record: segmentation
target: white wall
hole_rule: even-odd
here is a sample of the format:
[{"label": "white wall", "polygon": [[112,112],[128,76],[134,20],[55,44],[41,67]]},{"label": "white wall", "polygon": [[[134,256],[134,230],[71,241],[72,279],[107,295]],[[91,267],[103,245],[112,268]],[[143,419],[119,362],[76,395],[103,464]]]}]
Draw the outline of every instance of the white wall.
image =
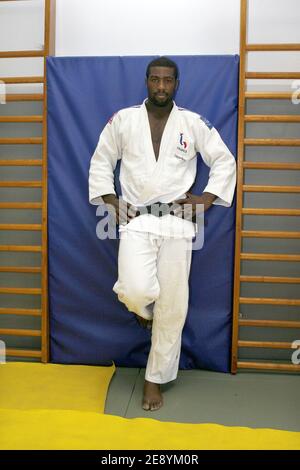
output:
[{"label": "white wall", "polygon": [[[167,54],[171,55],[190,54],[239,54],[239,20],[240,0],[57,0],[56,39],[56,56],[109,55],[138,55]],[[300,0],[249,0],[249,42],[300,42]],[[0,2],[0,50],[27,49],[40,49],[43,41],[43,10],[44,0],[26,0],[15,2]],[[260,53],[249,53],[248,69],[261,71],[292,70],[300,71],[300,51],[293,54],[272,52],[267,55]],[[42,73],[42,61],[38,59],[0,59],[0,76],[13,75],[29,75]],[[289,81],[277,83],[289,85]]]},{"label": "white wall", "polygon": [[167,0],[89,0],[84,2],[85,9],[81,0],[58,0],[57,51],[58,55],[116,55],[187,54],[209,54],[222,53],[233,54],[238,52],[239,20],[239,0]]},{"label": "white wall", "polygon": [[[57,55],[131,55],[166,54],[234,54],[239,52],[239,26],[240,0],[98,0],[57,0],[58,13],[57,24]],[[249,38],[250,42],[300,42],[299,22],[300,18],[300,0],[248,0],[250,25]]]},{"label": "white wall", "polygon": [[[26,0],[15,2],[0,2],[0,51],[21,50],[38,50],[43,49],[44,37],[44,0]],[[0,58],[0,77],[21,76],[43,76],[43,58],[16,58],[6,59]],[[6,92],[10,93],[35,92],[37,93],[42,91],[41,85],[29,84],[31,85],[6,85]]]}]

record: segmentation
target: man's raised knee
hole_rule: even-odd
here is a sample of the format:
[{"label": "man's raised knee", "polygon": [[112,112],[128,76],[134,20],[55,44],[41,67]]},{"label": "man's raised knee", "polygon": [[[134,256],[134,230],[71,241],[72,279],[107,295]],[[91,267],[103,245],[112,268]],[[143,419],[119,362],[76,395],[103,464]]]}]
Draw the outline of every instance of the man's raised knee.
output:
[{"label": "man's raised knee", "polygon": [[119,297],[121,301],[127,304],[135,305],[139,308],[143,307],[153,302],[158,298],[159,292],[159,286],[155,286],[155,287],[140,283],[137,283],[131,286],[127,285],[122,289],[122,293]]}]

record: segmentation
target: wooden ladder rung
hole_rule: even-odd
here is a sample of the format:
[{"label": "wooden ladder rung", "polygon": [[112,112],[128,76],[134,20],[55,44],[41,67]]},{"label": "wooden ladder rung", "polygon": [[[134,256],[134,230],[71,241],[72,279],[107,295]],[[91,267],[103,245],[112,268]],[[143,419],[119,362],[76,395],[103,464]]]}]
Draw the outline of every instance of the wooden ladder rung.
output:
[{"label": "wooden ladder rung", "polygon": [[38,202],[0,202],[0,209],[41,209],[42,207],[42,203]]},{"label": "wooden ladder rung", "polygon": [[248,79],[299,79],[300,77],[300,72],[259,72],[249,71],[245,73],[245,78]]},{"label": "wooden ladder rung", "polygon": [[43,116],[41,115],[29,115],[25,116],[0,116],[0,122],[14,123],[15,122],[43,122]]},{"label": "wooden ladder rung", "polygon": [[0,77],[0,81],[4,82],[7,84],[18,84],[37,83],[43,83],[44,81],[44,77],[42,76],[31,76],[25,77],[27,76],[24,76],[20,77]]},{"label": "wooden ladder rung", "polygon": [[300,186],[276,186],[248,185],[242,185],[242,190],[246,192],[260,192],[289,193],[299,193],[300,191]]},{"label": "wooden ladder rung", "polygon": [[270,370],[282,371],[293,372],[299,372],[300,370],[300,365],[288,364],[281,363],[261,362],[239,361],[238,360],[237,365],[238,369],[249,369]]},{"label": "wooden ladder rung", "polygon": [[300,51],[300,43],[284,43],[256,44],[252,43],[254,44],[246,44],[245,47],[246,51]]},{"label": "wooden ladder rung", "polygon": [[21,266],[0,266],[0,272],[12,272],[17,273],[15,272],[22,273],[41,273],[41,267],[37,267]]},{"label": "wooden ladder rung", "polygon": [[[251,51],[300,51],[300,43],[273,43],[269,44],[259,43],[247,44],[249,15],[248,10],[249,4],[248,0],[241,0],[240,23],[240,50],[238,144],[238,163],[239,177],[237,183],[237,222],[236,226],[234,284],[233,315],[231,364],[231,373],[236,373],[239,368],[299,372],[300,365],[292,363],[292,357],[293,343],[284,341],[256,341],[260,335],[250,341],[240,338],[239,331],[240,327],[291,328],[300,328],[300,321],[264,320],[257,314],[258,319],[249,319],[241,313],[244,304],[262,305],[263,310],[273,311],[277,304],[289,312],[289,306],[300,306],[300,299],[284,298],[258,297],[259,293],[255,292],[256,297],[245,297],[241,291],[241,282],[285,284],[300,284],[300,277],[241,275],[245,260],[260,262],[264,260],[266,267],[268,261],[275,262],[285,261],[290,262],[300,261],[300,255],[296,254],[270,253],[244,253],[242,243],[245,238],[300,239],[300,231],[276,230],[249,230],[243,230],[243,215],[284,216],[300,216],[300,209],[280,208],[275,207],[264,208],[256,207],[244,207],[244,192],[263,193],[280,193],[295,194],[300,193],[300,186],[282,182],[277,185],[264,179],[263,184],[249,184],[243,179],[247,174],[246,170],[295,171],[300,170],[300,162],[290,162],[288,156],[279,162],[274,157],[272,162],[267,162],[264,156],[265,149],[280,147],[284,153],[288,151],[281,147],[296,148],[300,146],[300,139],[298,135],[288,138],[280,138],[281,133],[275,133],[278,123],[300,123],[300,116],[296,107],[292,112],[297,114],[253,114],[246,109],[251,100],[265,100],[269,103],[275,100],[286,100],[286,103],[291,103],[300,98],[300,90],[290,87],[283,89],[253,91],[247,90],[247,80],[281,80],[286,79],[295,80],[300,78],[300,71],[250,71],[246,70],[247,62],[247,53]],[[291,357],[286,360],[274,361],[255,359],[251,360],[239,360],[239,348],[265,348],[283,350]],[[273,123],[273,132],[270,137],[262,135],[249,133],[247,123]],[[261,149],[260,155],[253,161],[248,161],[247,153],[251,145]],[[276,293],[272,296],[277,297],[281,293]],[[290,295],[286,291],[285,297]],[[259,356],[263,356],[262,350]]]},{"label": "wooden ladder rung", "polygon": [[22,288],[4,287],[0,287],[0,294],[16,294],[35,295],[40,295],[41,293],[41,288]]},{"label": "wooden ladder rung", "polygon": [[277,170],[300,170],[300,163],[283,163],[263,162],[243,162],[243,168],[250,169],[265,169],[270,170],[268,169]]},{"label": "wooden ladder rung", "polygon": [[0,335],[4,335],[23,336],[37,337],[41,336],[41,332],[40,330],[36,330],[18,329],[0,329]]},{"label": "wooden ladder rung", "polygon": [[42,166],[43,162],[42,159],[8,159],[4,160],[0,160],[0,166]]},{"label": "wooden ladder rung", "polygon": [[0,230],[15,230],[34,231],[38,231],[42,230],[42,224],[0,224]]},{"label": "wooden ladder rung", "polygon": [[1,51],[0,54],[0,58],[9,58],[28,57],[44,57],[45,53],[44,50],[26,50],[24,51]]},{"label": "wooden ladder rung", "polygon": [[27,138],[21,137],[23,138],[0,138],[0,144],[10,145],[29,144],[34,145],[43,143],[43,138],[41,137],[25,137]]},{"label": "wooden ladder rung", "polygon": [[273,298],[264,298],[244,297],[240,297],[239,300],[241,304],[250,304],[271,305],[286,305],[295,306],[300,305],[300,299],[293,299]]},{"label": "wooden ladder rung", "polygon": [[244,117],[244,121],[247,122],[300,122],[300,115],[245,115]]},{"label": "wooden ladder rung", "polygon": [[42,352],[39,350],[30,350],[14,349],[10,349],[10,348],[6,350],[6,355],[10,357],[12,356],[15,357],[30,357],[41,358],[42,356]]},{"label": "wooden ladder rung", "polygon": [[0,187],[42,187],[42,181],[0,181]]},{"label": "wooden ladder rung", "polygon": [[244,140],[244,144],[246,145],[261,146],[300,146],[300,139],[291,139],[289,138],[285,139],[269,138],[245,138]]},{"label": "wooden ladder rung", "polygon": [[268,92],[262,91],[264,92],[252,91],[246,91],[245,94],[245,98],[248,99],[282,99],[291,100],[293,96],[298,96],[300,92],[299,93],[294,91],[286,92]]},{"label": "wooden ladder rung", "polygon": [[261,327],[282,328],[300,328],[300,321],[286,321],[264,320],[242,319],[239,320],[239,324],[240,326]]},{"label": "wooden ladder rung", "polygon": [[299,239],[300,237],[300,232],[292,231],[259,231],[243,230],[241,231],[241,235],[242,237],[255,238],[273,238],[292,239]]},{"label": "wooden ladder rung", "polygon": [[31,316],[40,316],[42,315],[42,311],[39,309],[34,309],[14,308],[2,308],[4,307],[0,308],[0,314],[5,315],[12,315]]},{"label": "wooden ladder rung", "polygon": [[11,252],[9,251],[26,252],[40,252],[42,251],[42,247],[37,245],[30,246],[28,245],[0,245],[0,251],[4,251]]},{"label": "wooden ladder rung", "polygon": [[268,215],[289,216],[299,216],[300,214],[300,209],[287,209],[267,208],[242,208],[242,214],[247,215]]},{"label": "wooden ladder rung", "polygon": [[247,282],[268,283],[279,283],[296,284],[300,283],[300,277],[284,277],[264,276],[259,276],[241,275],[240,277],[240,281],[243,282]]},{"label": "wooden ladder rung", "polygon": [[253,348],[262,348],[281,349],[292,349],[292,343],[288,342],[283,342],[255,341],[251,341],[239,340],[238,342],[238,346],[240,347]]},{"label": "wooden ladder rung", "polygon": [[240,259],[245,260],[250,260],[269,261],[300,261],[300,255],[277,254],[275,254],[255,253],[240,253]]},{"label": "wooden ladder rung", "polygon": [[[12,170],[13,167],[36,167],[42,169],[43,177],[29,178],[8,177],[2,176],[0,183],[0,188],[38,188],[45,189],[47,168],[46,162],[47,152],[47,127],[46,90],[45,86],[46,82],[45,68],[47,55],[55,55],[55,0],[45,0],[43,14],[44,44],[37,50],[1,50],[0,58],[9,58],[12,62],[18,58],[34,58],[39,64],[43,64],[43,70],[37,73],[33,72],[30,76],[17,72],[18,76],[0,77],[1,82],[6,89],[3,97],[4,103],[15,102],[39,102],[43,110],[34,112],[32,116],[27,111],[20,116],[0,116],[0,123],[8,123],[11,128],[13,123],[41,123],[43,132],[26,134],[37,135],[38,137],[23,138],[17,131],[16,125],[13,133],[5,133],[0,139],[0,144],[36,144],[41,145],[42,153],[41,161],[38,160],[39,155],[34,157],[28,156],[7,156],[3,154],[0,160],[0,170],[6,167]],[[0,251],[40,252],[38,256],[41,260],[40,266],[0,266],[0,272],[7,273],[38,273],[41,277],[41,289],[22,289],[0,288],[1,293],[34,293],[40,293],[41,309],[26,309],[0,308],[0,314],[11,315],[32,315],[41,317],[41,326],[36,329],[18,329],[13,317],[8,317],[9,322],[0,331],[0,335],[31,336],[39,337],[39,343],[37,347],[33,345],[6,348],[6,355],[14,360],[18,358],[34,358],[35,362],[49,362],[49,337],[47,283],[47,238],[42,240],[41,246],[17,245],[0,245]],[[0,224],[0,230],[43,230],[47,224],[47,199],[43,190],[42,199],[37,202],[31,202],[25,197],[16,202],[5,202],[12,199],[4,197],[0,203],[0,209],[41,209],[43,214],[41,224]],[[19,190],[11,189],[5,192],[16,194]],[[9,112],[9,108],[1,114],[15,114],[15,111]],[[11,179],[16,180],[36,180],[34,181],[6,181]],[[22,44],[19,49],[26,49],[26,45]],[[12,28],[11,35],[16,34]],[[16,90],[10,89],[15,85]]]},{"label": "wooden ladder rung", "polygon": [[5,98],[6,100],[6,102],[23,101],[43,101],[44,97],[44,95],[42,94],[31,94],[27,93],[29,94],[6,94]]}]

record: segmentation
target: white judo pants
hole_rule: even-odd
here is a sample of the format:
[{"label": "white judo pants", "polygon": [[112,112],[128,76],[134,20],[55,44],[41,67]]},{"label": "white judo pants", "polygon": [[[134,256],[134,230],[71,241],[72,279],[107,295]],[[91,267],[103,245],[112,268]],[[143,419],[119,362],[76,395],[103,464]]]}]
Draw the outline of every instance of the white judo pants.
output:
[{"label": "white judo pants", "polygon": [[147,319],[153,319],[151,343],[151,347],[147,363],[145,379],[151,382],[163,384],[176,379],[178,371],[181,347],[181,337],[188,309],[189,288],[188,283],[191,263],[192,249],[192,238],[166,238],[162,236],[141,232],[129,231],[121,234],[118,259],[118,280],[112,289],[118,294],[118,299],[125,304],[129,311],[133,312]]}]

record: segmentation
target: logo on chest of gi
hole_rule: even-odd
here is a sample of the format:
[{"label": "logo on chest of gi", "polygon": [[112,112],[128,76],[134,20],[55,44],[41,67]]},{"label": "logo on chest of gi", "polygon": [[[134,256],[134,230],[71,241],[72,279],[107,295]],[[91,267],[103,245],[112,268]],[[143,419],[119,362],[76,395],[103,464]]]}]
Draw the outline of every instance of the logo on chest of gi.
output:
[{"label": "logo on chest of gi", "polygon": [[186,140],[184,140],[184,135],[185,134],[181,133],[180,132],[179,139],[180,146],[177,146],[177,150],[178,150],[183,153],[187,153],[187,150],[188,144]]}]

